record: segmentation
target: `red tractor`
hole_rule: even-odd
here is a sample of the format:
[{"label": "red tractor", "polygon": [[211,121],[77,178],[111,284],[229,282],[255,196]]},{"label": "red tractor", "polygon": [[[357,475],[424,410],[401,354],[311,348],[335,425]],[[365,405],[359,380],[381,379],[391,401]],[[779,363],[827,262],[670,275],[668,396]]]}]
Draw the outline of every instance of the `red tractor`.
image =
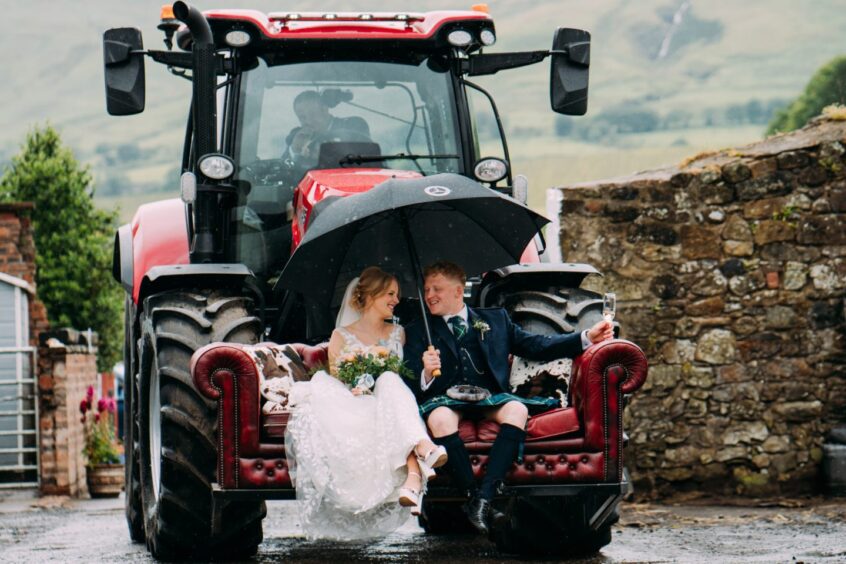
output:
[{"label": "red tractor", "polygon": [[[557,113],[580,115],[586,112],[590,37],[582,30],[557,29],[551,50],[494,54],[481,51],[496,42],[494,23],[485,10],[418,13],[264,13],[246,10],[218,10],[202,13],[181,1],[163,9],[161,25],[168,50],[144,50],[140,30],[122,27],[104,32],[104,53],[107,108],[111,115],[130,115],[144,111],[144,56],[193,83],[178,198],[144,205],[116,235],[113,274],[126,290],[125,326],[126,404],[126,515],[132,540],[145,543],[156,558],[237,558],[253,554],[261,540],[266,498],[292,498],[281,440],[263,435],[256,375],[243,375],[234,388],[217,389],[216,371],[192,374],[191,355],[210,343],[321,343],[332,332],[333,307],[316,307],[300,296],[277,288],[275,282],[308,225],[314,206],[323,199],[366,191],[385,180],[449,174],[474,179],[492,189],[525,200],[525,178],[512,178],[504,132],[492,97],[470,78],[551,59],[551,104]],[[509,514],[511,525],[494,533],[502,550],[554,553],[597,549],[610,541],[610,530],[625,483],[622,464],[622,397],[642,384],[646,369],[618,346],[617,354],[607,348],[581,363],[581,380],[571,382],[571,406],[564,429],[546,431],[552,443],[535,443],[498,502]],[[538,333],[578,331],[595,323],[601,315],[601,296],[578,288],[592,266],[543,262],[532,245],[521,263],[473,280],[467,294],[472,305],[506,307],[525,328]],[[432,534],[462,526],[455,495],[446,483],[430,492],[422,525]],[[484,123],[498,126],[498,154],[480,154],[480,127]],[[278,476],[260,483],[238,478],[238,464],[263,476]],[[485,453],[484,429],[472,429],[475,452]]]}]

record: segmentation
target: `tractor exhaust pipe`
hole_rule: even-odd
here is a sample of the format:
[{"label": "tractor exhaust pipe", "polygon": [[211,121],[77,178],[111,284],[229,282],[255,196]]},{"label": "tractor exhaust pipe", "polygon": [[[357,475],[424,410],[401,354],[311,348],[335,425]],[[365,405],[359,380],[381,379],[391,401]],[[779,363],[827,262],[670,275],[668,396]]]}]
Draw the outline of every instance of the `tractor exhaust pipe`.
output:
[{"label": "tractor exhaust pipe", "polygon": [[[192,102],[193,132],[196,163],[205,155],[217,152],[216,84],[217,80],[217,66],[212,32],[208,22],[200,11],[184,2],[178,1],[173,4],[174,16],[188,27],[193,39],[192,51],[193,55],[193,95]],[[213,181],[202,176],[199,170],[194,170],[198,178],[196,199],[193,210],[194,236],[190,247],[191,263],[217,262],[223,259],[223,246],[220,240],[224,218],[228,216],[228,210],[222,209],[219,200],[219,192],[203,188],[214,188]]]},{"label": "tractor exhaust pipe", "polygon": [[176,18],[186,24],[193,37],[195,44],[211,44],[213,41],[210,27],[207,21],[200,11],[184,2],[178,1],[173,4],[173,13]]}]

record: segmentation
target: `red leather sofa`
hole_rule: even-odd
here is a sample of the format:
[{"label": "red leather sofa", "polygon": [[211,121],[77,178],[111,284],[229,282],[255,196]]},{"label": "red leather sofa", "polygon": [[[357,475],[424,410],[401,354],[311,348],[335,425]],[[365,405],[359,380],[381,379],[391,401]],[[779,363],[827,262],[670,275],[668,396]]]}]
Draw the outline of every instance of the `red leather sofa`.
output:
[{"label": "red leather sofa", "polygon": [[[534,416],[529,421],[523,457],[515,463],[506,480],[508,486],[567,484],[619,484],[623,479],[623,429],[622,420],[624,397],[641,387],[647,375],[647,361],[640,348],[626,340],[609,340],[591,347],[574,361],[569,386],[569,406]],[[259,387],[259,367],[250,351],[267,345],[245,345],[214,343],[197,351],[192,359],[192,375],[196,386],[204,395],[218,404],[218,489],[223,490],[268,490],[268,497],[290,497],[293,492],[283,440],[288,414],[262,415]],[[460,434],[467,445],[476,476],[483,474],[488,452],[499,428],[495,423],[466,421],[461,423]],[[326,345],[310,346],[298,344],[292,345],[308,368],[326,361]],[[446,479],[439,477],[433,486],[444,483]]]}]

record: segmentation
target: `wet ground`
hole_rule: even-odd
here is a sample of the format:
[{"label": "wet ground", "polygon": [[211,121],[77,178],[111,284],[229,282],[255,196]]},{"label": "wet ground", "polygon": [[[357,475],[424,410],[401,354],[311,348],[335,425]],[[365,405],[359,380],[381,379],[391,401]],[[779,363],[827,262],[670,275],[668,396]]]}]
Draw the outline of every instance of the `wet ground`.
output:
[{"label": "wet ground", "polygon": [[[620,521],[614,530],[613,542],[595,557],[570,561],[581,563],[654,562],[846,562],[846,500],[803,499],[761,503],[749,502],[744,506],[715,505],[700,501],[689,501],[682,504],[623,504]],[[123,515],[123,500],[72,500],[65,498],[29,498],[19,495],[0,497],[0,562],[149,562],[144,546],[129,542]],[[308,542],[302,538],[292,502],[270,502],[265,523],[265,542],[260,546],[256,561],[262,563],[298,560],[314,562],[339,561],[414,562],[501,562],[510,561],[483,538],[472,536],[429,537],[411,523],[393,535],[374,543]]]}]

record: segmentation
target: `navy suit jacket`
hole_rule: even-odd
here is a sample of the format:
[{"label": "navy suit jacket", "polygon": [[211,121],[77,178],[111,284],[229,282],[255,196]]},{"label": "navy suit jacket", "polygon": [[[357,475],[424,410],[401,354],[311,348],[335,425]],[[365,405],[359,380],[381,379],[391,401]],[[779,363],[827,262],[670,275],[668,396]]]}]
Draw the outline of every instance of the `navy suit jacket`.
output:
[{"label": "navy suit jacket", "polygon": [[[490,391],[496,393],[509,391],[509,381],[510,367],[508,363],[509,353],[531,360],[549,361],[561,358],[574,358],[582,352],[581,334],[577,333],[564,335],[546,336],[529,333],[511,321],[506,311],[501,308],[472,309],[468,307],[468,320],[471,327],[477,319],[487,323],[491,329],[482,336],[480,331],[475,331],[490,373],[501,389]],[[433,345],[441,354],[442,375],[434,380],[426,391],[421,390],[420,375],[423,369],[422,354],[428,347],[423,322],[419,319],[406,326],[406,343],[404,349],[404,360],[416,377],[409,385],[421,403],[435,396],[443,395],[450,386],[457,384],[460,373],[459,353],[456,341],[443,318],[429,316]]]}]

